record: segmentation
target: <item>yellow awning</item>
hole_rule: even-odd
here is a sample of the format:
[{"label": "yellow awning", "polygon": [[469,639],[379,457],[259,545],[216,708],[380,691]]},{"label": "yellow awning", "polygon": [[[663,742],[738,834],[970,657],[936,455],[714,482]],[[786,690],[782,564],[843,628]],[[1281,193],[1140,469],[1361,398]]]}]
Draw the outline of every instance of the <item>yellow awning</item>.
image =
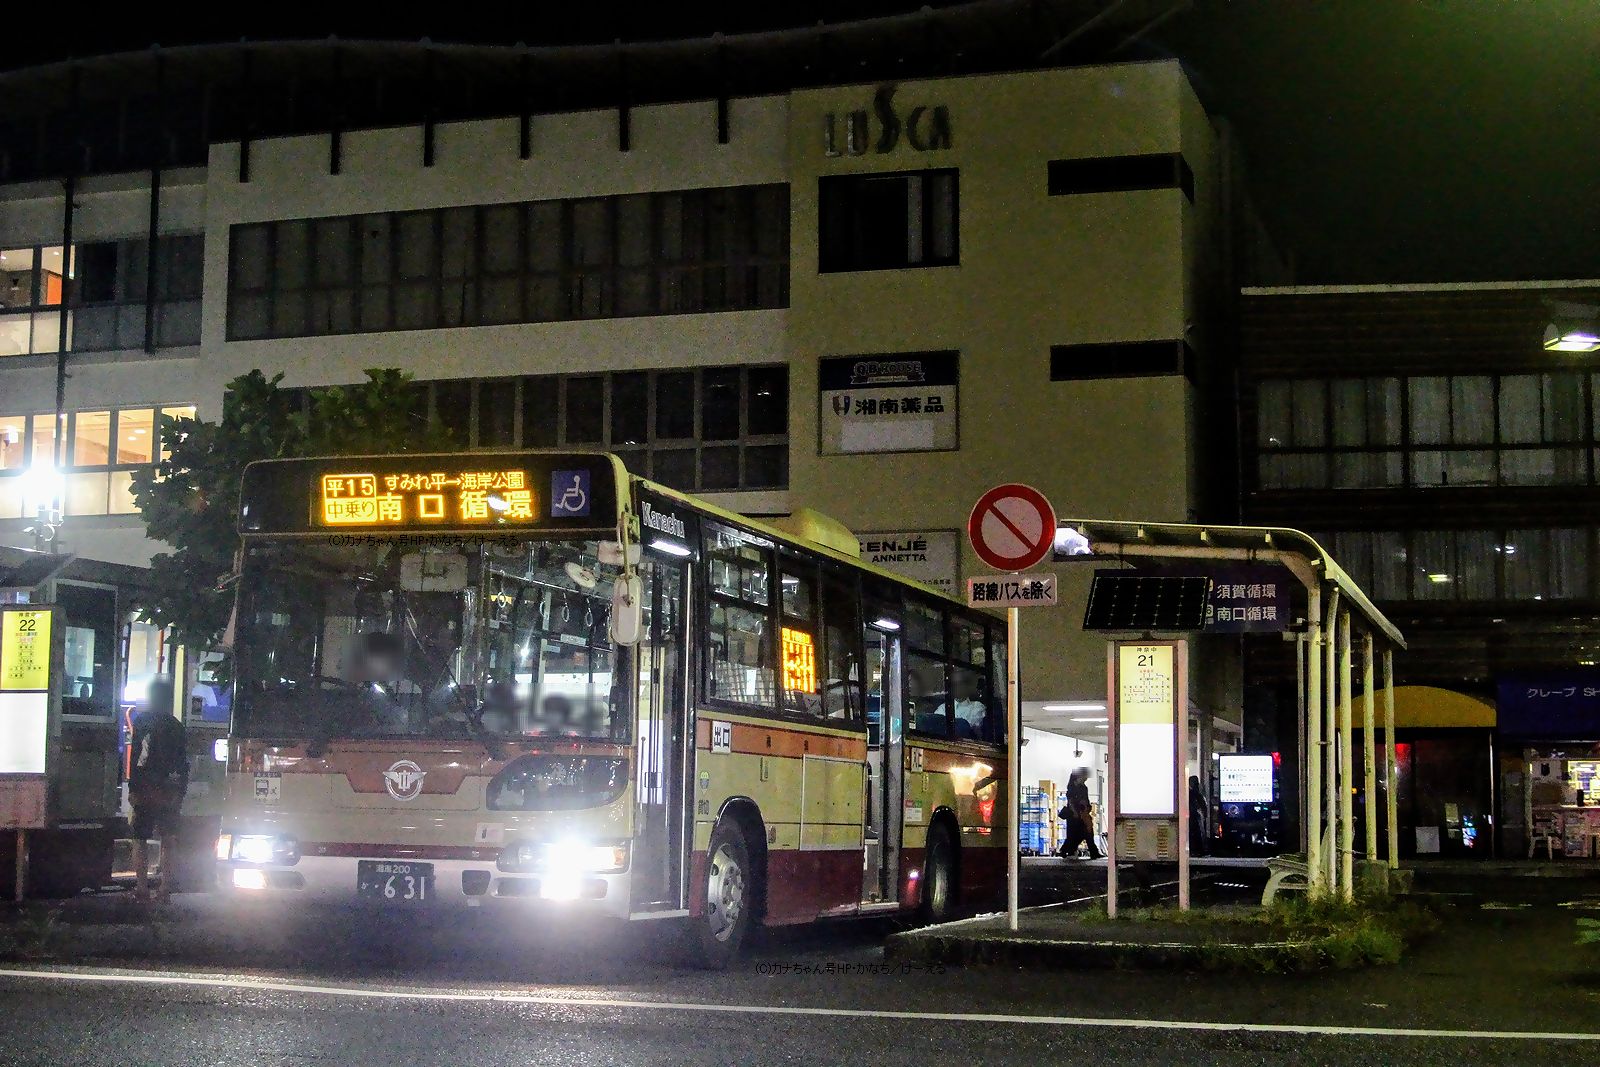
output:
[{"label": "yellow awning", "polygon": [[[1394,688],[1395,722],[1396,728],[1495,728],[1498,713],[1493,705],[1478,698],[1443,688],[1424,686],[1402,686]],[[1363,727],[1364,698],[1358,696],[1354,705],[1354,724],[1357,731]],[[1377,719],[1380,729],[1383,721],[1385,693],[1379,690],[1374,693]]]}]

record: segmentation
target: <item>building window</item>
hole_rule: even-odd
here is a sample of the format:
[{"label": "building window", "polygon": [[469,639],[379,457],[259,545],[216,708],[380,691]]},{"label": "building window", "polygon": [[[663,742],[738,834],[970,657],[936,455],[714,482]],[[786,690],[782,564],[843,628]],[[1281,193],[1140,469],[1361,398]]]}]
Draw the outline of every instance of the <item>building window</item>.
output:
[{"label": "building window", "polygon": [[1595,532],[1581,528],[1560,529],[1365,531],[1344,531],[1318,536],[1318,540],[1362,588],[1378,601],[1504,602],[1585,599],[1591,598],[1591,555]]},{"label": "building window", "polygon": [[228,338],[235,340],[786,307],[788,302],[788,187],[766,185],[507,204],[240,225],[231,229]]},{"label": "building window", "polygon": [[0,248],[0,355],[20,355],[54,353],[59,350],[64,279],[71,268],[64,261],[63,248],[59,245]]},{"label": "building window", "polygon": [[958,262],[958,186],[956,170],[928,170],[906,173],[832,176],[819,179],[819,270],[824,273],[954,265]]},{"label": "building window", "polygon": [[1597,443],[1589,412],[1592,383],[1580,372],[1538,374],[1435,376],[1400,378],[1269,380],[1257,385],[1257,476],[1259,489],[1526,486],[1578,485],[1591,483],[1591,452]]},{"label": "building window", "polygon": [[[138,512],[130,492],[133,473],[161,461],[159,431],[162,417],[195,418],[193,404],[162,407],[69,412],[63,418],[65,449],[63,514],[69,516],[132,514]],[[27,415],[0,416],[0,519],[25,517],[25,472],[31,467],[55,464],[56,448],[55,418],[50,412]]]},{"label": "building window", "polygon": [[74,256],[74,279],[69,306],[70,349],[77,352],[142,349],[146,342],[146,315],[155,314],[153,338],[156,349],[198,345],[200,338],[200,314],[203,279],[203,239],[202,235],[161,235],[156,243],[155,300],[148,300],[150,243],[144,239],[92,242],[77,245]]},{"label": "building window", "polygon": [[419,410],[430,411],[464,448],[596,448],[617,453],[632,472],[687,492],[709,492],[786,489],[788,484],[788,368],[779,364],[707,368],[416,382],[422,395]]}]

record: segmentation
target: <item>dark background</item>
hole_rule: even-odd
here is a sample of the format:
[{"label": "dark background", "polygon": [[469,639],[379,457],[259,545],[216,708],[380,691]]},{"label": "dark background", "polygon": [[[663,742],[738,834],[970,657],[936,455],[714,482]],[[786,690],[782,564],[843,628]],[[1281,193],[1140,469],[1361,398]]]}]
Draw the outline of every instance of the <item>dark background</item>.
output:
[{"label": "dark background", "polygon": [[[1123,55],[1182,58],[1208,107],[1232,120],[1243,144],[1255,194],[1272,229],[1296,260],[1296,280],[1303,283],[1594,278],[1600,271],[1600,0],[1197,0]],[[337,11],[249,8],[244,16],[187,5],[139,11],[136,19],[66,11],[55,31],[46,11],[27,33],[8,33],[0,44],[0,69],[118,51],[209,42],[327,37],[544,44],[609,42],[732,34],[918,10],[918,0],[750,3],[684,1],[650,7],[592,0],[582,5],[533,4],[509,8],[459,7],[458,21],[419,9],[354,7]]]}]

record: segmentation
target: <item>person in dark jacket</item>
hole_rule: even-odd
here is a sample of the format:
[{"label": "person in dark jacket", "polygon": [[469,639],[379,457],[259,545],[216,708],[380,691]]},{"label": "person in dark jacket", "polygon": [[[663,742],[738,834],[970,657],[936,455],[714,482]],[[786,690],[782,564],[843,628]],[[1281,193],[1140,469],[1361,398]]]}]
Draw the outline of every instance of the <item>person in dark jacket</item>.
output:
[{"label": "person in dark jacket", "polygon": [[169,898],[178,845],[178,816],[188,783],[188,759],[185,727],[173,714],[173,688],[171,680],[157,677],[150,683],[146,708],[133,720],[131,741],[132,753],[129,781],[129,797],[133,812],[134,862],[136,877],[135,898],[142,902],[150,900],[147,841],[158,838],[161,843],[163,876],[157,893],[162,902]]},{"label": "person in dark jacket", "polygon": [[1057,814],[1066,824],[1066,838],[1062,846],[1061,855],[1068,858],[1074,856],[1079,845],[1087,842],[1091,861],[1101,858],[1092,821],[1092,811],[1086,781],[1090,770],[1079,767],[1071,773],[1067,786],[1067,803]]},{"label": "person in dark jacket", "polygon": [[1195,856],[1203,856],[1209,854],[1210,829],[1209,806],[1203,794],[1198,776],[1190,776],[1188,794],[1188,822],[1190,841],[1190,855]]}]

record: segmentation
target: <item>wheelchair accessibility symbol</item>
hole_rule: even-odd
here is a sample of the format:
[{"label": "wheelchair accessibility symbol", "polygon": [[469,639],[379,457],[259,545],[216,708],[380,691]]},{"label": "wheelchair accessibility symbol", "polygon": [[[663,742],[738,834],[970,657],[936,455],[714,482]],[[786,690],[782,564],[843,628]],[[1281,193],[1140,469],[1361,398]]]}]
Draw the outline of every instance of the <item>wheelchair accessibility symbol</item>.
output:
[{"label": "wheelchair accessibility symbol", "polygon": [[560,470],[552,473],[551,502],[551,516],[556,517],[588,516],[590,512],[590,471]]}]

